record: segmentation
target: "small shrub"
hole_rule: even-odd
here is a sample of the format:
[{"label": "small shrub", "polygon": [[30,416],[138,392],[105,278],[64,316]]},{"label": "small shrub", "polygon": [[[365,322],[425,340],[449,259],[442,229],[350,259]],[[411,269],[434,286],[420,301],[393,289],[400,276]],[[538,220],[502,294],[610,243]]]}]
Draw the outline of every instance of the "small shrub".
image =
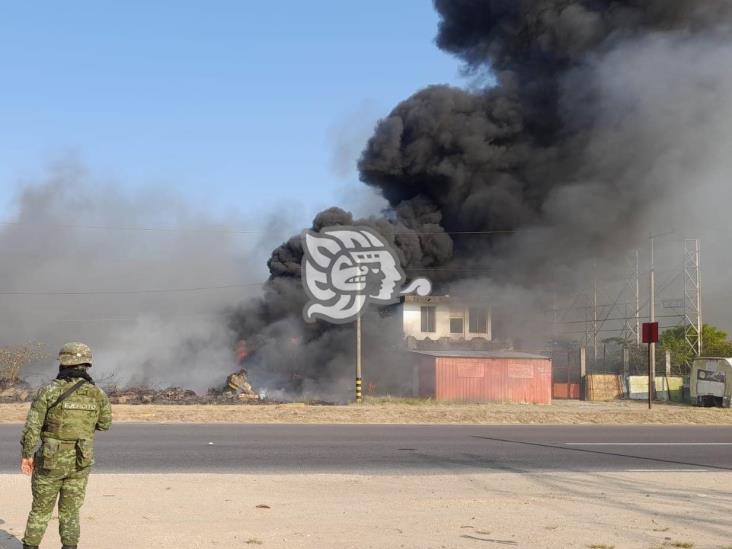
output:
[{"label": "small shrub", "polygon": [[19,382],[22,370],[29,364],[33,362],[47,357],[42,344],[38,343],[32,343],[24,345],[0,347],[0,383],[7,385],[12,385]]}]

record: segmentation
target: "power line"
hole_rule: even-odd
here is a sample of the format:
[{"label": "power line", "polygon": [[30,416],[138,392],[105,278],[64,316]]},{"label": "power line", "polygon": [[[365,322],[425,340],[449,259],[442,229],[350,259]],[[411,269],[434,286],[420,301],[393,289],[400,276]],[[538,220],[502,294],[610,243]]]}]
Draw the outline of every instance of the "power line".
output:
[{"label": "power line", "polygon": [[[621,333],[625,330],[623,328],[611,329],[603,329],[601,333]],[[562,332],[558,332],[558,335],[585,334],[586,332],[584,331],[566,331]],[[668,325],[659,325],[659,330],[662,331],[678,327],[678,324],[672,324]]]},{"label": "power line", "polygon": [[407,271],[433,271],[456,272],[483,273],[490,273],[495,272],[495,269],[489,268],[476,268],[472,269],[470,268],[430,267],[405,267],[404,270]]},{"label": "power line", "polygon": [[[562,324],[584,324],[588,322],[587,320],[575,320],[571,321],[563,321]],[[603,319],[603,322],[610,321],[623,321],[628,320],[628,317],[618,317],[614,318],[607,318]],[[678,318],[680,315],[656,315],[656,318]],[[611,331],[607,330],[601,329],[598,331]]]},{"label": "power line", "polygon": [[399,232],[391,233],[397,235],[439,235],[443,234],[454,235],[482,235],[505,234],[512,234],[518,232],[517,230],[491,230],[489,231],[421,231]]},{"label": "power line", "polygon": [[229,285],[209,286],[182,288],[169,288],[153,289],[131,290],[66,290],[54,291],[32,290],[0,290],[0,295],[34,295],[43,296],[66,295],[126,295],[145,294],[168,293],[182,293],[193,292],[261,286],[262,282],[257,283],[239,284]]},{"label": "power line", "polygon": [[6,222],[0,222],[0,225],[7,226],[41,227],[45,228],[66,229],[100,230],[134,232],[204,232],[239,234],[260,234],[266,232],[265,230],[241,230],[230,228],[217,229],[215,228],[204,228],[198,227],[194,228],[174,227],[117,226],[90,225],[68,224],[46,223]]},{"label": "power line", "polygon": [[[194,228],[180,227],[150,226],[115,226],[48,223],[8,222],[0,222],[1,226],[39,227],[59,229],[105,230],[109,231],[140,232],[194,232],[199,233],[204,232],[230,234],[254,235],[268,233],[269,229],[259,229],[247,230],[231,228],[204,228],[198,227]],[[509,229],[510,230],[468,231],[419,231],[415,230],[391,232],[392,235],[405,236],[440,235],[478,235],[511,234],[518,231]]]},{"label": "power line", "polygon": [[[88,318],[66,318],[47,322],[48,325],[62,324],[67,323],[82,323],[111,322],[136,321],[148,315],[155,314],[150,312],[142,312],[136,316],[114,317]],[[220,314],[212,313],[191,313],[192,314],[159,315],[160,319],[164,320],[184,318],[217,318],[221,316]]]}]

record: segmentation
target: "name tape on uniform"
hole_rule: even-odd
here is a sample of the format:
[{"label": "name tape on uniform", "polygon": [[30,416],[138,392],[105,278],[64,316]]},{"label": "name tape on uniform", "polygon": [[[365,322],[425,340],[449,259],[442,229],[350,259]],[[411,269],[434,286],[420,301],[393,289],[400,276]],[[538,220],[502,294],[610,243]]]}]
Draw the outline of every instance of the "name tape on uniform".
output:
[{"label": "name tape on uniform", "polygon": [[74,410],[97,411],[97,405],[93,403],[81,403],[69,402],[65,402],[61,404],[64,409]]}]

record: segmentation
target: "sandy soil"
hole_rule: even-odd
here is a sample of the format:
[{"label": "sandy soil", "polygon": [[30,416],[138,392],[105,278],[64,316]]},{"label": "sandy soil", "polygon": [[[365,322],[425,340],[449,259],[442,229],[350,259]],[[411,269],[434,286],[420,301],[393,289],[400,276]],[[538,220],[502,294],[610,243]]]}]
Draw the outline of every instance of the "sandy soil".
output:
[{"label": "sandy soil", "polygon": [[[726,487],[732,486],[732,473],[686,472],[581,473],[546,474],[494,473],[448,476],[264,475],[93,475],[82,515],[82,547],[105,549],[161,547],[192,548],[220,547],[225,548],[253,547],[338,549],[355,548],[464,548],[500,546],[536,548],[656,548],[667,547],[724,548],[732,545],[732,495]],[[0,548],[18,549],[30,500],[29,480],[21,475],[1,475],[0,484]],[[42,548],[58,547],[57,520],[53,519]]]},{"label": "sandy soil", "polygon": [[[119,422],[200,423],[282,423],[433,424],[732,424],[732,409],[690,407],[682,405],[657,403],[650,412],[646,403],[631,401],[598,402],[556,401],[551,405],[492,404],[461,404],[437,403],[409,404],[400,402],[342,406],[321,406],[300,404],[262,405],[113,405],[114,420]],[[29,404],[0,404],[0,423],[15,423],[24,421]]]}]

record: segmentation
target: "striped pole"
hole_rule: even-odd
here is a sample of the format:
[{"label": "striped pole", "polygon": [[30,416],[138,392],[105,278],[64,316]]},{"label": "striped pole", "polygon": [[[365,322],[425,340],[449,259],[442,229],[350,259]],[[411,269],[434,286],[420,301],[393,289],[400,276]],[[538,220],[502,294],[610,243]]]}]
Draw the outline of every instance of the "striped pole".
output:
[{"label": "striped pole", "polygon": [[362,390],[362,333],[361,316],[360,313],[357,317],[356,328],[356,368],[355,391],[356,403],[360,403],[363,401]]}]

